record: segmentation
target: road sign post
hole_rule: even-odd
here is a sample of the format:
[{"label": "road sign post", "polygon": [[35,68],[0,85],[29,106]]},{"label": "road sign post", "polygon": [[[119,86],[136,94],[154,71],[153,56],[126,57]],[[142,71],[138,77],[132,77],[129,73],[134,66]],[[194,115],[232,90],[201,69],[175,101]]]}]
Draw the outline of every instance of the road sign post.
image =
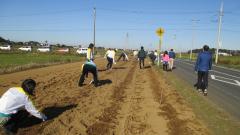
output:
[{"label": "road sign post", "polygon": [[159,42],[158,55],[158,67],[160,64],[160,56],[162,44],[163,35],[164,33],[164,29],[162,28],[160,28],[156,30],[156,34],[161,38],[159,38]]}]

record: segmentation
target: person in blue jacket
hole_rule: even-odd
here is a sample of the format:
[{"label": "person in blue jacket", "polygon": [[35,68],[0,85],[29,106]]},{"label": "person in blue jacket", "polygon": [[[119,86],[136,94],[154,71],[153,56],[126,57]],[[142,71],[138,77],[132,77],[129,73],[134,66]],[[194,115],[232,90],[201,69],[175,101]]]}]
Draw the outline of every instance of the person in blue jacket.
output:
[{"label": "person in blue jacket", "polygon": [[204,45],[203,48],[203,52],[202,52],[198,54],[198,58],[197,58],[195,66],[195,70],[198,74],[197,88],[200,93],[202,93],[203,92],[205,96],[207,95],[208,79],[208,74],[209,70],[213,69],[212,68],[212,55],[210,51],[209,53],[209,47],[208,45]]},{"label": "person in blue jacket", "polygon": [[176,56],[175,57],[175,53],[172,48],[168,53],[170,59],[169,62],[170,71],[172,71],[174,64],[174,60]]}]

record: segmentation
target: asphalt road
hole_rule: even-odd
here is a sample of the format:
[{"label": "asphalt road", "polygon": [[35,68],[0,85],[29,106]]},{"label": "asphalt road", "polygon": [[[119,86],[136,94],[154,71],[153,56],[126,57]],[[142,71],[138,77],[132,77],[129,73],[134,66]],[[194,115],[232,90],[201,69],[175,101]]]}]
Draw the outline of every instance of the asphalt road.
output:
[{"label": "asphalt road", "polygon": [[[209,73],[209,79],[208,96],[205,98],[208,98],[214,103],[227,112],[234,118],[238,121],[240,121],[240,71],[236,70],[231,70],[231,69],[214,66],[213,67],[213,71],[212,69]],[[181,78],[193,85],[197,82],[197,75],[194,71],[194,65],[195,63],[190,61],[184,60],[178,60],[180,59],[176,60],[174,64],[176,68],[173,72],[175,73]]]}]

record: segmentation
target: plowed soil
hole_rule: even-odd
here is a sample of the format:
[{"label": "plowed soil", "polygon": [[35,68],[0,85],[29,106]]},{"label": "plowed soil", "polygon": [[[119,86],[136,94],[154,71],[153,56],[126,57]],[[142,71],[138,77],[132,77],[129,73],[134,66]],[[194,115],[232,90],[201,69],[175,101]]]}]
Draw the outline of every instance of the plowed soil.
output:
[{"label": "plowed soil", "polygon": [[86,80],[84,87],[78,87],[78,83],[82,62],[60,65],[30,70],[0,76],[0,95],[9,88],[15,86],[19,86],[22,80],[29,78],[34,78],[37,82],[35,105],[39,108],[48,116],[49,120],[45,122],[41,122],[33,117],[30,116],[20,122],[18,128],[17,135],[204,135],[209,133],[206,127],[198,120],[190,107],[184,100],[172,87],[168,86],[167,81],[158,74],[154,67],[146,65],[145,69],[139,69],[138,65],[138,61],[134,60],[127,62],[118,62],[112,70],[105,71],[106,59],[97,59],[96,62],[99,71],[98,73],[101,86],[95,88],[94,86],[89,84],[92,78],[91,74]]}]

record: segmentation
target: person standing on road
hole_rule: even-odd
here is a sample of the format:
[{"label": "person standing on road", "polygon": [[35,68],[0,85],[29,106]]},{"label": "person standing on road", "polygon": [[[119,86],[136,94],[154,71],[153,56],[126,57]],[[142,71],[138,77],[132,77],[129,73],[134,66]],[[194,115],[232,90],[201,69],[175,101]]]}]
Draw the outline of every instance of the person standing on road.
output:
[{"label": "person standing on road", "polygon": [[144,60],[146,57],[146,51],[145,53],[144,48],[145,47],[141,46],[141,50],[138,52],[138,56],[140,69],[142,69],[142,64],[143,66],[144,69]]},{"label": "person standing on road", "polygon": [[90,42],[87,52],[87,60],[91,60],[94,61],[94,54],[93,49],[94,45],[91,43]]},{"label": "person standing on road", "polygon": [[164,71],[168,71],[168,67],[169,61],[170,59],[167,51],[165,51],[162,57],[163,65],[163,69]]},{"label": "person standing on road", "polygon": [[95,63],[91,60],[87,60],[82,66],[82,73],[79,80],[79,85],[80,87],[83,86],[83,83],[85,79],[86,74],[89,72],[91,72],[93,75],[93,79],[94,77],[93,81],[95,82],[93,82],[95,87],[99,86],[98,85],[98,81],[97,68]]},{"label": "person standing on road", "polygon": [[209,47],[208,45],[204,45],[203,48],[203,52],[202,52],[198,54],[198,58],[197,58],[195,66],[195,70],[198,74],[198,78],[197,87],[198,91],[201,93],[203,92],[205,96],[207,95],[208,79],[208,73],[210,69],[211,71],[212,67],[212,55],[210,51],[209,53]]},{"label": "person standing on road", "polygon": [[172,71],[174,63],[175,55],[175,51],[174,53],[173,49],[171,49],[168,54],[169,54],[169,59],[170,57],[169,61],[169,65],[170,71]]},{"label": "person standing on road", "polygon": [[110,69],[111,71],[113,63],[116,64],[115,60],[115,56],[116,50],[114,49],[110,49],[106,52],[105,57],[106,59],[107,57],[108,62],[107,66],[107,70],[109,70]]},{"label": "person standing on road", "polygon": [[6,134],[14,134],[15,131],[18,124],[19,123],[26,117],[20,116],[20,110],[24,110],[23,109],[27,111],[32,115],[42,120],[42,121],[46,121],[47,117],[42,113],[36,109],[32,101],[31,102],[31,97],[35,96],[35,92],[36,82],[32,79],[28,79],[24,80],[21,86],[22,87],[13,87],[9,89],[4,93],[0,99],[0,129]]}]

